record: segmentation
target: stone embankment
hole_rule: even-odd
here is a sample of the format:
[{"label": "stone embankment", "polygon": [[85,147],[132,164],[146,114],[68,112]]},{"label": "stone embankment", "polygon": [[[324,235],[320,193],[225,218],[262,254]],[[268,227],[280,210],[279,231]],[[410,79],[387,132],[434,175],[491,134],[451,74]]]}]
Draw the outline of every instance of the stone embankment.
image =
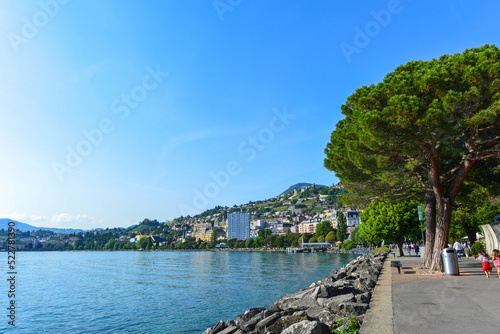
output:
[{"label": "stone embankment", "polygon": [[352,261],[340,270],[333,270],[329,276],[295,293],[283,296],[273,305],[269,309],[261,308],[253,308],[238,316],[235,320],[221,321],[212,328],[205,330],[202,334],[271,334],[275,333],[292,334],[321,334],[331,333],[331,326],[340,319],[345,320],[349,317],[354,317],[361,323],[366,312],[369,307],[369,302],[387,253],[382,252],[374,254],[365,254]]}]

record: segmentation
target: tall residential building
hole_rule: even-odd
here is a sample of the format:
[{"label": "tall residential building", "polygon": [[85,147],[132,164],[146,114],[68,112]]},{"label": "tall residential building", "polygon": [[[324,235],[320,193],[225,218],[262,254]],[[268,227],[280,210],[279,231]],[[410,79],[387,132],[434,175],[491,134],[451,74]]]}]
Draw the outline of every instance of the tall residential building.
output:
[{"label": "tall residential building", "polygon": [[228,240],[235,238],[241,240],[247,240],[250,236],[250,217],[249,213],[240,212],[236,212],[228,215]]}]

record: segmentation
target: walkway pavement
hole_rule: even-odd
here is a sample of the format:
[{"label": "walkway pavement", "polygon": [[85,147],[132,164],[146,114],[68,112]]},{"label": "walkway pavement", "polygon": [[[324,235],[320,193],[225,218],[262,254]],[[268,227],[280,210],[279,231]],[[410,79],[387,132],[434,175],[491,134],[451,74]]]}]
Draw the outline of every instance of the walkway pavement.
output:
[{"label": "walkway pavement", "polygon": [[[493,271],[488,280],[483,272],[481,262],[472,258],[458,260],[460,276],[447,276],[439,274],[430,274],[418,268],[421,262],[420,257],[415,256],[405,257],[395,257],[388,255],[370,303],[370,309],[365,318],[361,333],[464,333],[471,332],[479,334],[500,333],[499,317],[500,303],[500,280],[492,263]],[[390,261],[398,260],[402,264],[401,275],[396,268],[390,268]]]}]

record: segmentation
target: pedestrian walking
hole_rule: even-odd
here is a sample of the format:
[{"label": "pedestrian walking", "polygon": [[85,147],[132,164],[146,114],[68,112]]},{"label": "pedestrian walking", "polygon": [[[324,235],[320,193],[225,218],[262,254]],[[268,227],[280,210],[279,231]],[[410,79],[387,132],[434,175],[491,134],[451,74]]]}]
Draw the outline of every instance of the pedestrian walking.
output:
[{"label": "pedestrian walking", "polygon": [[458,259],[461,259],[461,254],[462,246],[458,241],[457,239],[453,245],[453,249],[455,249],[455,251],[458,257]]},{"label": "pedestrian walking", "polygon": [[465,255],[468,260],[470,256],[470,247],[467,242],[464,242],[463,249]]},{"label": "pedestrian walking", "polygon": [[492,252],[492,259],[495,266],[497,270],[497,273],[500,279],[500,252],[498,249],[494,249]]},{"label": "pedestrian walking", "polygon": [[482,269],[485,273],[487,278],[489,278],[492,270],[492,268],[489,263],[489,257],[487,253],[483,250],[480,250],[477,259],[482,261]]},{"label": "pedestrian walking", "polygon": [[417,256],[419,255],[419,247],[417,243],[415,243],[414,248],[414,250]]}]

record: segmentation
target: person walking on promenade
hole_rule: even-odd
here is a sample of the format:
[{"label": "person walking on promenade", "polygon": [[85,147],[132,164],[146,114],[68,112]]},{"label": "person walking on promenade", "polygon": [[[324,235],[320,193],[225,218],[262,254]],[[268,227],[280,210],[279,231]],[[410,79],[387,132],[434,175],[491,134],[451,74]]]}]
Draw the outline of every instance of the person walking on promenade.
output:
[{"label": "person walking on promenade", "polygon": [[488,279],[490,276],[490,274],[492,270],[492,268],[489,263],[489,257],[487,253],[483,250],[480,250],[479,253],[480,254],[477,258],[477,259],[482,261],[482,269],[485,273]]},{"label": "person walking on promenade", "polygon": [[414,250],[417,256],[419,255],[419,246],[416,242],[414,245]]},{"label": "person walking on promenade", "polygon": [[462,246],[458,241],[457,239],[453,245],[453,249],[455,249],[455,251],[458,257],[458,259],[461,259],[461,254]]},{"label": "person walking on promenade", "polygon": [[495,266],[497,270],[497,273],[500,279],[500,252],[498,249],[494,249],[492,252],[492,259]]},{"label": "person walking on promenade", "polygon": [[470,256],[470,247],[467,242],[464,242],[463,249],[465,255],[468,260]]}]

